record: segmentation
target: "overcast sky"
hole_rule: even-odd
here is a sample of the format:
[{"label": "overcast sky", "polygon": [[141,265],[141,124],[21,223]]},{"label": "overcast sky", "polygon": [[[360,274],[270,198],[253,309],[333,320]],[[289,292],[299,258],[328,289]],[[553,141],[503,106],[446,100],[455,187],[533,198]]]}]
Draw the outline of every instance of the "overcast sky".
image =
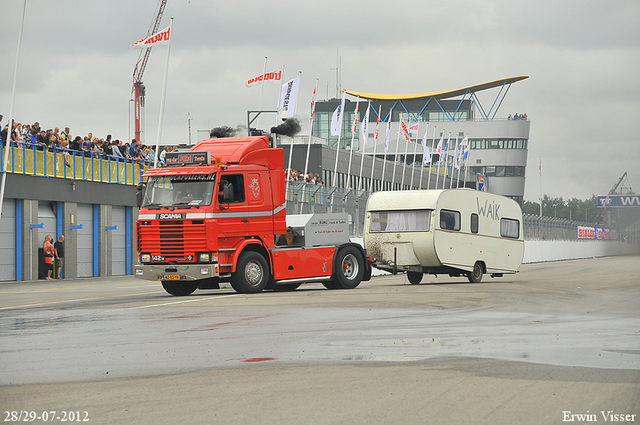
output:
[{"label": "overcast sky", "polygon": [[[400,2],[379,1],[250,1],[168,0],[160,28],[166,27],[174,16],[167,94],[161,145],[188,143],[188,113],[192,113],[192,138],[196,142],[196,131],[219,126],[246,125],[247,111],[260,107],[260,87],[245,88],[246,80],[262,73],[266,56],[268,70],[284,69],[284,81],[302,73],[298,113],[301,121],[308,121],[309,103],[317,77],[320,99],[335,97],[337,57],[341,57],[341,87],[355,91],[390,94],[431,92],[455,89],[513,76],[528,75],[529,79],[513,84],[497,116],[526,112],[531,121],[525,200],[536,201],[541,193],[538,163],[542,157],[542,192],[552,197],[581,198],[606,194],[626,170],[629,174],[628,183],[636,193],[640,188],[640,0],[447,1],[411,0]],[[140,51],[127,47],[147,34],[157,8],[158,0],[28,0],[13,115],[16,121],[31,123],[38,120],[44,128],[71,126],[72,135],[111,135],[124,141],[131,136],[129,112],[133,70]],[[23,0],[3,0],[0,12],[3,24],[0,28],[0,112],[7,124]],[[167,45],[154,47],[143,80],[147,88],[145,143],[156,144]],[[275,109],[280,87],[265,84],[261,108]],[[478,96],[489,107],[497,93],[492,90]],[[273,124],[270,118],[260,122],[265,129]]]}]

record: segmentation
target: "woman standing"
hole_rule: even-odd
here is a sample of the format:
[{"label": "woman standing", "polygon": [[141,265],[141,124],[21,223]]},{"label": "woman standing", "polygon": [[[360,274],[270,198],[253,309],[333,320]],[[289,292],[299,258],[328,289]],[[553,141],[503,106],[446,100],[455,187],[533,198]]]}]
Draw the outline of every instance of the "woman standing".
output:
[{"label": "woman standing", "polygon": [[46,265],[47,275],[45,278],[47,280],[52,280],[53,264],[54,252],[53,239],[51,235],[46,235],[44,242],[44,260]]}]

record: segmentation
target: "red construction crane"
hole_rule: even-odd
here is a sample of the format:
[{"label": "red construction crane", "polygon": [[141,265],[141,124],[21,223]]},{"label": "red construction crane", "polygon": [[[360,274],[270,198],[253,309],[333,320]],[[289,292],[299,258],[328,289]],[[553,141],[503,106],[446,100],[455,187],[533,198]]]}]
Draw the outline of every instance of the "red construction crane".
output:
[{"label": "red construction crane", "polygon": [[[133,85],[132,92],[134,103],[135,140],[142,140],[141,119],[143,109],[145,105],[145,97],[146,89],[142,81],[142,77],[145,70],[152,47],[149,47],[142,50],[141,51],[133,72]],[[154,34],[158,31],[167,0],[159,0],[158,8],[155,17],[148,31],[147,36]]]}]

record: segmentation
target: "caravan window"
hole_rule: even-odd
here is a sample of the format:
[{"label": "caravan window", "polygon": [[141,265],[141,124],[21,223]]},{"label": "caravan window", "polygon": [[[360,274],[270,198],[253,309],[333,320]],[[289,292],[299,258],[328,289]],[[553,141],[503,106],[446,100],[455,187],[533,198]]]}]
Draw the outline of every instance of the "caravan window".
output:
[{"label": "caravan window", "polygon": [[471,226],[470,226],[472,234],[473,233],[478,233],[478,218],[479,218],[478,214],[472,213],[471,216]]},{"label": "caravan window", "polygon": [[456,211],[442,209],[440,212],[440,229],[460,231],[461,216],[460,212]]},{"label": "caravan window", "polygon": [[505,218],[501,218],[500,223],[500,233],[502,237],[512,238],[517,239],[519,238],[519,224],[520,224],[518,220]]},{"label": "caravan window", "polygon": [[370,232],[385,232],[430,231],[430,222],[431,210],[413,210],[411,211],[371,212],[370,228]]}]

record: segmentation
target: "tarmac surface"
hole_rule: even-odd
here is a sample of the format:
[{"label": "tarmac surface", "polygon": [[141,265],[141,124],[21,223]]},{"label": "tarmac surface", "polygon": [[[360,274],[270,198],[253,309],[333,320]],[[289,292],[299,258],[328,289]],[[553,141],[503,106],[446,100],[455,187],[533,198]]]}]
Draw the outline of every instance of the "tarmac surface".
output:
[{"label": "tarmac surface", "polygon": [[640,257],[626,256],[522,265],[520,273],[472,284],[461,278],[425,276],[421,285],[410,285],[404,275],[376,277],[353,290],[327,290],[319,284],[302,285],[297,291],[238,295],[229,288],[198,291],[184,298],[167,295],[159,283],[137,280],[130,276],[49,281],[0,283],[0,406],[5,419],[12,419],[11,412],[36,412],[36,423],[43,422],[43,411],[62,413],[75,412],[92,423],[331,424],[558,424],[571,421],[640,423]]}]

